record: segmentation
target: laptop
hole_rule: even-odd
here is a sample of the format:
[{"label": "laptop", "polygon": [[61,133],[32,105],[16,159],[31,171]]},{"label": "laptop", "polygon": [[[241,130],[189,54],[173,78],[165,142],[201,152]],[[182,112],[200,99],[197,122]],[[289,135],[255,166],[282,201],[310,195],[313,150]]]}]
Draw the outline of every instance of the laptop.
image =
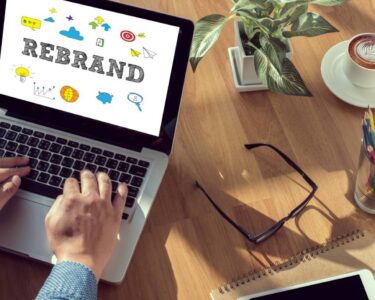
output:
[{"label": "laptop", "polygon": [[56,196],[61,194],[65,178],[72,176],[78,178],[82,169],[106,172],[112,180],[114,192],[119,182],[127,182],[129,190],[118,240],[113,255],[102,276],[103,280],[114,283],[120,283],[124,277],[168,164],[168,157],[171,151],[194,27],[191,21],[168,15],[108,1],[94,2],[78,0],[65,1],[57,0],[5,0],[0,5],[0,157],[9,157],[21,155],[29,156],[32,170],[28,176],[22,179],[21,189],[0,213],[0,249],[47,263],[54,263],[54,257],[49,247],[44,227],[44,219]]}]

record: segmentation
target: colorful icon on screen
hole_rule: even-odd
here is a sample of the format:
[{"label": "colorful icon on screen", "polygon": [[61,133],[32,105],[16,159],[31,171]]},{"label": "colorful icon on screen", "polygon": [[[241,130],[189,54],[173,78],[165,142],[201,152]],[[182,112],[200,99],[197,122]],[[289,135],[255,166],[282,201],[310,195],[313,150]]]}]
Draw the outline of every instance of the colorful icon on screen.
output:
[{"label": "colorful icon on screen", "polygon": [[132,49],[129,51],[131,52],[131,56],[134,57],[139,57],[139,56],[141,53],[139,51]]},{"label": "colorful icon on screen", "polygon": [[96,46],[100,47],[104,47],[104,39],[102,38],[97,38],[96,42]]},{"label": "colorful icon on screen", "polygon": [[98,92],[98,96],[96,98],[101,102],[104,104],[111,103],[113,98],[113,95],[111,95],[108,93],[102,92]]},{"label": "colorful icon on screen", "polygon": [[15,69],[15,74],[19,77],[20,81],[20,82],[24,83],[26,80],[26,78],[30,76],[30,73],[29,69],[22,66],[20,66]]},{"label": "colorful icon on screen", "polygon": [[142,109],[140,105],[143,101],[143,96],[139,95],[141,94],[133,93],[129,93],[127,97],[128,100],[133,103],[137,106],[140,112],[142,112]]},{"label": "colorful icon on screen", "polygon": [[50,17],[43,20],[47,22],[54,23],[55,22],[54,18]]},{"label": "colorful icon on screen", "polygon": [[146,37],[145,33],[141,33],[137,35],[137,36],[141,38],[145,38]]},{"label": "colorful icon on screen", "polygon": [[153,59],[157,54],[157,53],[149,49],[143,47],[143,52],[144,58],[148,58]]},{"label": "colorful icon on screen", "polygon": [[106,32],[110,30],[111,28],[111,27],[108,23],[104,23],[104,19],[101,17],[99,16],[95,18],[94,21],[90,22],[88,25],[94,30],[96,30],[99,26],[103,28]]},{"label": "colorful icon on screen", "polygon": [[52,8],[49,10],[51,14],[53,14],[57,13],[57,10],[54,8]]},{"label": "colorful icon on screen", "polygon": [[63,99],[64,100],[69,103],[72,103],[77,101],[79,97],[79,94],[77,90],[70,86],[63,86],[60,91],[60,94]]},{"label": "colorful icon on screen", "polygon": [[125,30],[121,32],[120,35],[123,40],[127,42],[133,42],[136,38],[135,34],[133,32],[126,30]]},{"label": "colorful icon on screen", "polygon": [[21,19],[21,24],[24,26],[28,27],[34,31],[36,30],[34,29],[40,29],[41,27],[41,22],[43,21],[36,19],[24,16]]},{"label": "colorful icon on screen", "polygon": [[94,19],[99,25],[103,24],[104,20],[102,17],[99,16]]},{"label": "colorful icon on screen", "polygon": [[37,86],[36,82],[34,82],[33,85],[33,94],[36,96],[52,100],[56,100],[54,99],[56,98],[51,95],[54,90],[55,90],[55,86],[47,88],[48,87],[42,86]]},{"label": "colorful icon on screen", "polygon": [[75,19],[70,15],[65,18],[69,21],[73,21]]},{"label": "colorful icon on screen", "polygon": [[68,29],[70,30],[61,30],[59,33],[64,36],[69,38],[81,41],[85,39],[83,38],[85,37],[81,36],[80,31],[79,31],[73,26]]}]

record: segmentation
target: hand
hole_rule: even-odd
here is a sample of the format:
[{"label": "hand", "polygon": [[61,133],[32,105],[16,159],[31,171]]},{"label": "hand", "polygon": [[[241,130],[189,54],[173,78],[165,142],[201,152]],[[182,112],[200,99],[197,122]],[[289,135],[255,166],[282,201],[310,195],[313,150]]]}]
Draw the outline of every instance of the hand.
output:
[{"label": "hand", "polygon": [[57,262],[66,261],[72,261],[81,263],[92,269],[99,281],[104,268],[112,254],[120,227],[124,205],[127,194],[127,188],[125,184],[119,184],[115,199],[111,203],[111,196],[112,186],[110,178],[104,173],[98,173],[96,176],[89,171],[85,170],[81,172],[81,189],[77,180],[73,178],[69,178],[65,181],[63,194],[58,197],[48,213],[45,220],[47,234],[50,245],[57,258]]},{"label": "hand", "polygon": [[11,157],[7,158],[0,158],[0,211],[13,195],[17,192],[20,186],[21,182],[20,176],[26,176],[30,171],[30,167],[26,166],[29,161],[28,157]]}]

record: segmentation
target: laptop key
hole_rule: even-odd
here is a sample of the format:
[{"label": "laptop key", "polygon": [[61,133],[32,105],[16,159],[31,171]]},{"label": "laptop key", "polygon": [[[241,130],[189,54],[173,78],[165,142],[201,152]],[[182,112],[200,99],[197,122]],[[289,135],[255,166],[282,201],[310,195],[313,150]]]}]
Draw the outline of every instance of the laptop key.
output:
[{"label": "laptop key", "polygon": [[81,161],[76,160],[73,165],[73,169],[78,170],[76,171],[80,171],[84,169],[85,163]]},{"label": "laptop key", "polygon": [[72,167],[73,163],[74,163],[74,159],[68,157],[64,157],[61,163],[62,165],[62,166],[66,167],[70,167],[68,168]]},{"label": "laptop key", "polygon": [[18,134],[17,138],[16,139],[17,142],[23,144],[27,142],[28,138],[28,136],[24,134]]},{"label": "laptop key", "polygon": [[121,154],[115,154],[115,159],[117,160],[124,161],[126,158],[126,156]]},{"label": "laptop key", "polygon": [[106,157],[102,156],[97,156],[95,162],[95,164],[102,166],[104,166],[104,165],[106,162]]},{"label": "laptop key", "polygon": [[60,164],[62,160],[63,157],[62,156],[57,154],[53,154],[50,160],[50,162],[56,164]]},{"label": "laptop key", "polygon": [[27,177],[23,177],[21,183],[21,189],[40,194],[50,198],[55,199],[58,195],[62,194],[62,189],[51,186],[38,182],[31,180]]},{"label": "laptop key", "polygon": [[5,135],[5,139],[12,141],[15,140],[15,139],[17,135],[17,133],[13,131],[7,131],[7,133]]},{"label": "laptop key", "polygon": [[114,153],[110,151],[104,151],[103,154],[105,156],[111,158],[114,156]]},{"label": "laptop key", "polygon": [[135,198],[131,197],[127,197],[125,206],[127,207],[131,207],[133,206],[135,202]]},{"label": "laptop key", "polygon": [[97,168],[94,164],[91,164],[89,163],[83,168],[86,169],[92,172],[93,173],[95,173]]},{"label": "laptop key", "polygon": [[81,144],[79,147],[79,149],[86,151],[89,151],[90,150],[90,146],[85,144]]},{"label": "laptop key", "polygon": [[49,184],[54,186],[59,187],[61,183],[62,180],[63,179],[57,176],[52,176],[49,181]]},{"label": "laptop key", "polygon": [[67,140],[62,138],[57,138],[56,142],[63,145],[67,144]]},{"label": "laptop key", "polygon": [[106,162],[106,167],[110,168],[111,169],[116,169],[116,168],[118,164],[118,163],[116,160],[112,159],[108,159],[107,164]]},{"label": "laptop key", "polygon": [[56,153],[59,153],[62,147],[61,145],[56,143],[52,143],[52,144],[49,149],[49,151]]},{"label": "laptop key", "polygon": [[68,141],[68,146],[75,148],[76,148],[80,145],[78,144],[80,143],[72,141]]},{"label": "laptop key", "polygon": [[60,154],[64,155],[65,156],[70,156],[72,154],[73,150],[73,148],[66,146],[64,146],[61,151]]},{"label": "laptop key", "polygon": [[38,181],[43,183],[47,183],[50,177],[50,175],[46,173],[42,172],[41,172],[38,177],[37,180]]},{"label": "laptop key", "polygon": [[10,129],[14,131],[19,132],[22,130],[22,127],[16,125],[12,125]]},{"label": "laptop key", "polygon": [[18,145],[17,143],[9,141],[6,146],[5,149],[9,151],[15,151]]},{"label": "laptop key", "polygon": [[18,154],[25,155],[28,151],[29,149],[30,148],[24,145],[19,145],[16,151]]},{"label": "laptop key", "polygon": [[125,173],[121,173],[121,175],[119,179],[119,182],[123,182],[128,184],[129,183],[131,179],[131,175]]},{"label": "laptop key", "polygon": [[29,161],[29,165],[31,169],[37,168],[36,167],[38,163],[38,160],[34,158],[31,158],[30,156]]},{"label": "laptop key", "polygon": [[4,157],[3,156],[5,152],[4,150],[0,149],[0,157]]},{"label": "laptop key", "polygon": [[140,160],[138,163],[138,165],[143,167],[148,168],[150,164],[150,163],[146,161]]},{"label": "laptop key", "polygon": [[138,188],[132,186],[128,186],[128,196],[131,197],[135,197],[133,198],[137,197],[139,190]]},{"label": "laptop key", "polygon": [[99,148],[95,147],[92,147],[91,150],[92,153],[97,154],[102,154],[103,151]]},{"label": "laptop key", "polygon": [[53,164],[51,164],[48,170],[48,173],[51,174],[56,175],[60,172],[61,168],[60,166]]},{"label": "laptop key", "polygon": [[128,171],[130,166],[129,164],[124,162],[120,162],[120,163],[117,169],[118,170],[122,172],[126,172]]},{"label": "laptop key", "polygon": [[39,161],[39,162],[36,169],[40,171],[47,171],[47,170],[49,167],[49,163],[43,161]]},{"label": "laptop key", "polygon": [[54,142],[56,139],[56,137],[52,135],[48,134],[45,136],[45,139],[51,142]]},{"label": "laptop key", "polygon": [[16,155],[14,152],[6,151],[4,155],[4,157],[15,157]]},{"label": "laptop key", "polygon": [[84,153],[84,151],[77,149],[75,149],[72,154],[72,157],[76,159],[81,159],[83,157]]},{"label": "laptop key", "polygon": [[114,170],[110,170],[108,174],[111,179],[111,180],[116,181],[117,181],[120,175],[120,172]]},{"label": "laptop key", "polygon": [[33,136],[37,137],[38,138],[44,138],[45,134],[39,131],[34,131]]},{"label": "laptop key", "polygon": [[59,174],[62,177],[67,178],[71,176],[72,172],[72,170],[64,167],[64,169],[63,167]]},{"label": "laptop key", "polygon": [[12,126],[8,123],[4,122],[0,122],[0,127],[2,127],[8,129]]},{"label": "laptop key", "polygon": [[80,172],[78,171],[73,171],[73,174],[70,176],[72,177],[79,181],[80,181]]},{"label": "laptop key", "polygon": [[142,185],[143,179],[139,177],[135,176],[133,176],[133,179],[131,181],[131,185],[136,187],[140,187]]},{"label": "laptop key", "polygon": [[4,148],[4,147],[6,144],[7,143],[6,140],[2,139],[0,139],[0,148]]},{"label": "laptop key", "polygon": [[107,174],[109,170],[107,168],[100,166],[99,166],[97,170],[97,172],[102,172]]},{"label": "laptop key", "polygon": [[87,152],[86,152],[83,158],[83,159],[85,162],[89,162],[90,163],[94,161],[95,157],[95,155],[91,153]]},{"label": "laptop key", "polygon": [[50,159],[52,155],[51,153],[46,151],[42,151],[40,155],[39,154],[39,158],[40,160],[49,161],[49,159]]},{"label": "laptop key", "polygon": [[34,147],[36,147],[39,143],[40,140],[38,138],[34,137],[30,137],[27,142],[27,145]]},{"label": "laptop key", "polygon": [[33,131],[33,130],[27,128],[23,128],[22,130],[22,134],[23,133],[27,135],[32,135]]},{"label": "laptop key", "polygon": [[5,135],[6,131],[4,128],[0,128],[0,137],[3,137]]},{"label": "laptop key", "polygon": [[139,166],[132,165],[130,168],[129,173],[133,175],[139,176],[140,177],[144,177],[146,175],[147,169]]},{"label": "laptop key", "polygon": [[[39,174],[39,172],[35,170],[31,170],[30,173],[25,177],[27,178],[35,180],[38,176]],[[21,182],[24,180],[23,178]]]},{"label": "laptop key", "polygon": [[127,213],[123,213],[122,218],[122,219],[127,220],[129,216]]},{"label": "laptop key", "polygon": [[38,145],[38,148],[43,150],[47,150],[50,146],[51,143],[50,142],[45,140],[41,140]]},{"label": "laptop key", "polygon": [[127,162],[133,164],[137,164],[138,160],[132,157],[128,157],[126,160]]},{"label": "laptop key", "polygon": [[28,151],[28,156],[32,158],[37,158],[39,156],[40,152],[40,150],[35,148],[30,148],[29,153]]}]

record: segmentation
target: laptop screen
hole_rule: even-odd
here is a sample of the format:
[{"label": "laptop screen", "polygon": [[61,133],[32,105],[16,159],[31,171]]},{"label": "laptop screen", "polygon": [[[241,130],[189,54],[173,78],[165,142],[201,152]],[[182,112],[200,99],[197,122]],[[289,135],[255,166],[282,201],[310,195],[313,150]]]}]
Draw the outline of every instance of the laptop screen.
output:
[{"label": "laptop screen", "polygon": [[132,16],[119,13],[61,0],[7,0],[6,6],[0,64],[0,93],[7,96],[87,118],[154,136],[158,136],[160,132],[180,27]]}]

